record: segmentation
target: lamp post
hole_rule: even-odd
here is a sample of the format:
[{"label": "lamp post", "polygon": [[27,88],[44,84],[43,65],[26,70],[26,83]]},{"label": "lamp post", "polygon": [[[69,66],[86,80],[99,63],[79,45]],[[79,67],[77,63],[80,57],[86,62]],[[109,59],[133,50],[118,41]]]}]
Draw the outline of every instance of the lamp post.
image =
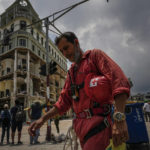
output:
[{"label": "lamp post", "polygon": [[[47,111],[51,110],[50,109],[50,94],[49,79],[49,61],[50,63],[49,58],[49,53],[48,46],[49,48],[48,43],[49,36],[48,38],[49,23],[48,16],[45,20],[46,34],[46,85],[47,83],[46,92],[46,97]],[[49,141],[51,140],[51,122],[52,121],[48,120],[47,127],[46,140]]]}]

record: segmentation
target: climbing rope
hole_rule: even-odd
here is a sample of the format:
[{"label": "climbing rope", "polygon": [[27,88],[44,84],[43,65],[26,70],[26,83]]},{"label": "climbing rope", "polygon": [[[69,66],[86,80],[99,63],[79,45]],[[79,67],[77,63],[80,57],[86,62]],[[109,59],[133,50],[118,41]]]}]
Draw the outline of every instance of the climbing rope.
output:
[{"label": "climbing rope", "polygon": [[71,150],[78,150],[78,145],[79,145],[77,140],[78,140],[74,130],[72,125],[71,127],[68,128],[70,129],[68,129],[65,141],[64,145],[63,150],[69,150],[67,149],[71,148]]}]

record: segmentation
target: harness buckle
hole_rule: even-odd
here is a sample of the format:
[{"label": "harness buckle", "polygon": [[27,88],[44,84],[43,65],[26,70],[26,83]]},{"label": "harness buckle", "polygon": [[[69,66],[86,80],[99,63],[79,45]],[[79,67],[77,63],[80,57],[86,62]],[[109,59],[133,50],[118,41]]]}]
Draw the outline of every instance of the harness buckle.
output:
[{"label": "harness buckle", "polygon": [[109,104],[105,104],[101,107],[103,107],[104,113],[102,114],[107,115],[111,112],[111,105]]},{"label": "harness buckle", "polygon": [[92,118],[92,113],[91,115],[90,109],[85,109],[84,112],[86,113],[87,117],[86,116],[87,119]]},{"label": "harness buckle", "polygon": [[106,126],[107,127],[111,126],[110,125],[107,118],[105,116],[103,123],[104,121],[104,123]]}]

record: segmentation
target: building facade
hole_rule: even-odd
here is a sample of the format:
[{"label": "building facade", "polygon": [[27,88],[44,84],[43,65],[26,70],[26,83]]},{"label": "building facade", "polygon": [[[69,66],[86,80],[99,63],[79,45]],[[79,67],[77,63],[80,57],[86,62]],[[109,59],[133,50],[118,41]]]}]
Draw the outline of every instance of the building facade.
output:
[{"label": "building facade", "polygon": [[[41,19],[40,18],[33,8],[29,0],[16,0],[11,6],[6,9],[4,13],[0,15],[0,111],[3,107],[4,103],[8,103],[10,107],[14,105],[15,100],[18,99],[24,107],[29,107],[31,103],[35,100],[39,100],[45,103],[46,89],[46,77],[41,75],[40,74],[40,66],[46,63],[46,35],[43,30],[42,26],[42,22],[34,23]],[[57,67],[57,72],[53,75],[50,76],[50,99],[55,102],[58,98],[61,90],[64,84],[67,71],[67,62],[65,58],[53,43],[50,38],[48,42],[49,44],[49,59],[54,61],[58,64]],[[27,26],[33,24],[33,25],[28,27]]]}]

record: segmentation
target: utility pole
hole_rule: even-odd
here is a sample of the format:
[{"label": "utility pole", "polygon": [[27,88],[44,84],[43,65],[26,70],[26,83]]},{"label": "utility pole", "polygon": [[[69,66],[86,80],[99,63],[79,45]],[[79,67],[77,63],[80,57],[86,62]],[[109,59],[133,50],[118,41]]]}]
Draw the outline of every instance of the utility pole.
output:
[{"label": "utility pole", "polygon": [[[53,21],[49,21],[49,17],[53,16],[54,17],[54,14],[47,17],[43,19],[45,21],[46,33],[46,71],[47,85],[47,89],[46,93],[47,95],[46,97],[47,111],[51,110],[50,109],[50,94],[49,79],[50,68],[49,53],[49,49],[48,49],[49,47],[48,42],[49,38],[48,33],[49,29],[49,25],[53,26],[60,34],[62,34],[60,30],[54,25],[54,21],[55,21],[61,17],[74,8],[83,3],[88,1],[90,0],[85,0],[83,1],[82,1],[69,7],[64,9],[60,11],[55,13],[55,14],[63,12],[62,14],[55,18],[54,19],[53,17]],[[51,140],[51,122],[52,121],[48,120],[47,129],[46,140],[49,141]],[[55,69],[55,64],[54,67]]]},{"label": "utility pole", "polygon": [[[49,74],[53,74],[57,69],[56,70],[56,65],[55,63],[57,62],[52,62],[51,65],[51,70],[50,68],[49,51],[49,47],[48,43],[49,39],[48,33],[49,29],[49,25],[54,26],[52,27],[56,29],[54,30],[56,30],[61,34],[62,34],[61,32],[54,24],[55,21],[67,13],[74,8],[83,3],[88,1],[90,0],[84,0],[80,2],[73,5],[69,7],[54,13],[51,15],[49,15],[49,16],[37,21],[38,22],[34,22],[34,23],[27,26],[26,27],[26,28],[31,26],[42,21],[44,21],[46,29],[46,86],[47,84],[46,91],[46,97],[47,111],[51,110],[50,109],[50,89],[49,82],[50,84],[49,79]],[[48,141],[52,140],[51,139],[51,122],[52,121],[48,120],[47,128],[46,139]],[[44,66],[41,66],[41,72],[44,76],[45,75],[44,70]],[[53,19],[52,21],[49,21],[50,16],[51,17],[53,17]],[[54,17],[54,16],[58,14],[61,13],[60,15],[55,18]]]},{"label": "utility pole", "polygon": [[[49,61],[50,63],[49,58],[49,52],[48,47],[49,49],[48,43],[49,35],[48,37],[49,25],[49,21],[48,16],[45,20],[46,34],[46,85],[47,83],[46,92],[46,97],[47,111],[51,110],[50,109],[50,94],[49,79]],[[51,122],[49,118],[47,125],[47,127],[46,140],[49,141],[51,140]]]}]

